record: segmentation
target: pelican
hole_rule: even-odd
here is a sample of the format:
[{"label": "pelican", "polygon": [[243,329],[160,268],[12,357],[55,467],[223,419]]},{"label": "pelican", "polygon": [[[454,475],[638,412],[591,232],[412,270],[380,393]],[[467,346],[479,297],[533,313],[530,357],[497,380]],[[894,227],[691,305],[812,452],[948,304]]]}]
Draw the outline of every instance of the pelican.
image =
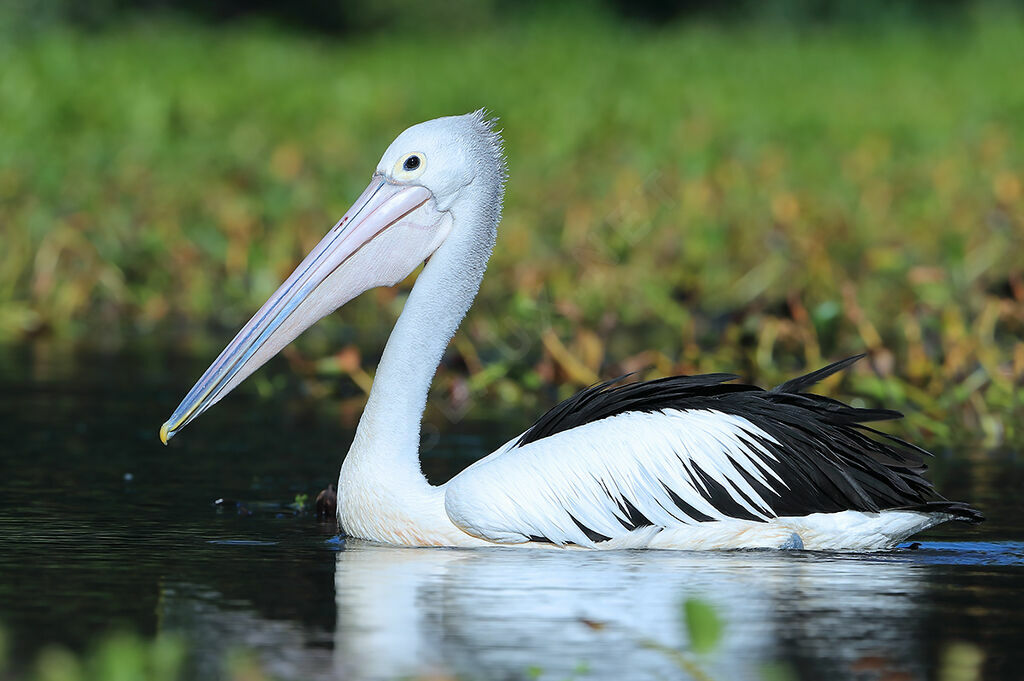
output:
[{"label": "pelican", "polygon": [[925,450],[867,427],[864,423],[902,416],[892,410],[856,408],[807,391],[813,384],[851,365],[855,356],[768,390],[736,383],[730,374],[669,377],[645,382],[596,384],[556,406],[525,432],[438,487],[428,484],[419,464],[420,427],[428,392],[444,350],[473,302],[496,241],[507,175],[503,139],[482,110],[420,123],[402,132],[384,153],[366,190],[213,362],[159,431],[164,444],[315,322],[370,288],[395,285],[425,262],[385,348],[352,443],[342,463],[337,488],[337,518],[346,536],[393,545],[466,547],[505,546],[586,549],[737,549],[878,550],[892,547],[913,534],[948,520],[981,521],[978,510],[939,496],[923,475]]}]

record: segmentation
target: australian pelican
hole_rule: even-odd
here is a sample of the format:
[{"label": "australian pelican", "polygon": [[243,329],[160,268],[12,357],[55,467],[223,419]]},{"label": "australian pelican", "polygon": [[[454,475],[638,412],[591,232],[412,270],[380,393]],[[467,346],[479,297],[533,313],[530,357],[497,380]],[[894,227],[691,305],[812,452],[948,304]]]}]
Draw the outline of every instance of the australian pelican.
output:
[{"label": "australian pelican", "polygon": [[550,410],[533,427],[440,486],[429,485],[419,466],[420,423],[431,383],[444,351],[476,295],[496,239],[507,175],[502,140],[482,111],[428,121],[407,129],[388,147],[363,194],[214,361],[160,430],[164,443],[314,323],[369,288],[395,285],[426,260],[383,352],[368,400],[340,473],[337,489],[337,517],[348,536],[397,545],[687,549],[766,548],[870,550],[887,548],[913,534],[948,520],[979,521],[982,515],[966,504],[944,500],[923,476],[925,450],[868,428],[863,423],[900,416],[892,410],[856,408],[806,391],[815,383],[853,363],[853,357],[768,390],[732,382],[733,375],[678,376],[622,385],[606,383],[585,390]]}]

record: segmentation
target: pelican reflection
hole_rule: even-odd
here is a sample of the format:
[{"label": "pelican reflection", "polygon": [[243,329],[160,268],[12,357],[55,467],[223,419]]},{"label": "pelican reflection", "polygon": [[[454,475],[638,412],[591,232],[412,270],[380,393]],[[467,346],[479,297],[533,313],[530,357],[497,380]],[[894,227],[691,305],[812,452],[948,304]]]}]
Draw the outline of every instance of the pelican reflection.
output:
[{"label": "pelican reflection", "polygon": [[766,662],[790,665],[798,678],[859,679],[868,668],[924,679],[926,668],[925,651],[920,648],[920,603],[928,568],[895,554],[864,557],[794,553],[584,552],[408,549],[351,542],[337,556],[335,579],[337,610],[334,676],[346,679],[395,679],[433,672],[474,679],[520,679],[540,669],[544,678],[565,679],[586,668],[585,678],[678,678],[682,671],[667,653],[651,648],[650,642],[686,651],[688,642],[680,604],[690,596],[711,602],[724,622],[724,634],[716,651],[700,662],[713,679],[758,679]]}]

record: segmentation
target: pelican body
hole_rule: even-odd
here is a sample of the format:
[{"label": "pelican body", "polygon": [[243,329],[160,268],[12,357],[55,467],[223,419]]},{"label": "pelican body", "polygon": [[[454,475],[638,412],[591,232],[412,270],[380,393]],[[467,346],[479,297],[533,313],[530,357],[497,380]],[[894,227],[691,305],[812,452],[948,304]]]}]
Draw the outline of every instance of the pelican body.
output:
[{"label": "pelican body", "polygon": [[950,519],[978,522],[980,514],[965,504],[942,499],[923,476],[925,450],[872,430],[863,423],[900,416],[897,412],[856,408],[806,391],[816,382],[852,363],[853,357],[770,390],[734,383],[731,375],[676,376],[647,382],[593,386],[552,409],[531,428],[438,487],[427,483],[419,464],[420,425],[430,386],[444,350],[474,300],[496,240],[507,174],[502,139],[482,111],[419,123],[400,134],[384,153],[367,189],[215,360],[160,430],[164,443],[315,322],[369,288],[395,285],[426,260],[385,348],[351,446],[342,463],[337,489],[337,518],[347,536],[395,545],[473,547],[498,545],[596,549],[692,549],[763,548],[873,550],[889,548],[913,534]]}]

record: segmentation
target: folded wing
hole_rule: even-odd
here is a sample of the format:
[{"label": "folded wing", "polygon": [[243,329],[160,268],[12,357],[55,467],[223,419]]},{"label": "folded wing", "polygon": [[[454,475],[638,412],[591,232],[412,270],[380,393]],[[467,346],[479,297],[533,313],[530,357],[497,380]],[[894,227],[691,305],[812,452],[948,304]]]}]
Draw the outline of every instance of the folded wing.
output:
[{"label": "folded wing", "polygon": [[801,392],[815,382],[842,369],[858,358],[850,358],[768,391],[752,386],[728,383],[729,375],[677,377],[617,386],[603,384],[586,390],[552,409],[527,432],[454,478],[446,489],[445,508],[454,523],[473,536],[502,543],[534,541],[591,546],[648,527],[663,528],[733,519],[765,522],[773,518],[853,510],[916,509],[947,512],[971,520],[979,517],[973,509],[941,499],[923,476],[925,450],[865,427],[864,422],[899,417],[898,412],[854,408],[834,400]]}]

